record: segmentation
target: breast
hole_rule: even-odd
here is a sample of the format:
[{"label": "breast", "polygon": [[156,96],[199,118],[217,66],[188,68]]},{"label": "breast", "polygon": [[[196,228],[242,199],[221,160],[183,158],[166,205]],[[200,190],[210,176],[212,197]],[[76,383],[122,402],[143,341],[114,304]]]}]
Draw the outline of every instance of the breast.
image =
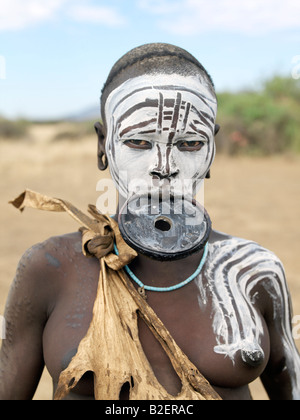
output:
[{"label": "breast", "polygon": [[[269,338],[266,325],[262,317],[260,320],[263,330],[262,336],[258,347],[253,343],[249,343],[246,348],[241,341],[231,343],[235,350],[230,358],[225,352],[217,352],[216,350],[220,344],[220,339],[216,336],[212,322],[213,305],[209,295],[202,309],[199,304],[200,296],[196,288],[191,284],[189,298],[185,300],[181,296],[170,303],[167,296],[163,297],[164,305],[160,304],[156,311],[178,345],[202,374],[214,387],[234,389],[246,386],[260,376],[267,364],[269,356]],[[139,326],[140,338],[144,351],[158,379],[167,390],[174,395],[180,390],[180,381],[166,357],[166,354],[147,327],[141,322]]]},{"label": "breast", "polygon": [[55,304],[45,326],[43,334],[43,348],[45,364],[54,382],[58,382],[59,375],[69,364],[72,358],[75,354],[80,343],[87,333],[92,319],[93,309],[97,289],[99,274],[99,269],[98,265],[94,263],[93,259],[88,259],[80,255],[73,256],[73,265],[66,262],[61,276],[53,279],[58,290]]}]

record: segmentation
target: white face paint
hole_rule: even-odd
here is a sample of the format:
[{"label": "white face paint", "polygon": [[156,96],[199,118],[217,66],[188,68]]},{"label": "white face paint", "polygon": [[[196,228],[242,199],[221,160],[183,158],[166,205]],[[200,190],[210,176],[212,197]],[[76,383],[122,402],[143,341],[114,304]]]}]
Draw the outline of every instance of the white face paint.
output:
[{"label": "white face paint", "polygon": [[168,188],[174,195],[182,193],[182,186],[185,181],[190,181],[195,190],[210,168],[215,154],[214,133],[217,104],[215,96],[211,93],[206,83],[194,77],[185,77],[178,75],[167,75],[159,74],[141,76],[128,80],[111,93],[106,101],[105,112],[107,128],[106,152],[112,177],[121,195],[127,199],[130,192],[134,191],[134,184],[139,184],[139,193],[147,193],[156,188]]}]

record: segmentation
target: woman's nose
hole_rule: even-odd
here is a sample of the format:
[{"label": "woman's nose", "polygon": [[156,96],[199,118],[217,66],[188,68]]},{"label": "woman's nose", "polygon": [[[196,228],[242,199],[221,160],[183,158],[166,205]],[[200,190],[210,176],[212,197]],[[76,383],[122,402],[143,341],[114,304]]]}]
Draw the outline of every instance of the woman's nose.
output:
[{"label": "woman's nose", "polygon": [[149,171],[151,176],[157,179],[163,179],[172,178],[176,177],[179,172],[179,169],[173,154],[173,147],[168,145],[168,146],[157,145],[156,149],[157,153],[156,156],[156,162],[154,166]]},{"label": "woman's nose", "polygon": [[176,177],[179,172],[179,170],[174,168],[175,169],[170,168],[172,169],[168,170],[165,168],[159,169],[161,168],[156,168],[150,172],[150,175],[154,178],[159,179],[163,179],[172,178]]}]

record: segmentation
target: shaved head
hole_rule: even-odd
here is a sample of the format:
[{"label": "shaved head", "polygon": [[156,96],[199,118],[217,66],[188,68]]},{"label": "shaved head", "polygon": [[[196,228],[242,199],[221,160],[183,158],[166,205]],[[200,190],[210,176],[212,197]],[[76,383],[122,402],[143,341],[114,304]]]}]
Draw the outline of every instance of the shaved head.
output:
[{"label": "shaved head", "polygon": [[194,76],[207,86],[211,93],[215,95],[214,84],[210,75],[198,60],[184,49],[169,44],[161,43],[154,43],[152,44],[145,44],[130,51],[118,60],[111,70],[102,90],[101,103],[101,113],[104,123],[105,121],[104,109],[107,98],[112,91],[127,80],[131,78],[143,75],[147,75],[164,74],[169,75],[176,74],[184,76]]}]

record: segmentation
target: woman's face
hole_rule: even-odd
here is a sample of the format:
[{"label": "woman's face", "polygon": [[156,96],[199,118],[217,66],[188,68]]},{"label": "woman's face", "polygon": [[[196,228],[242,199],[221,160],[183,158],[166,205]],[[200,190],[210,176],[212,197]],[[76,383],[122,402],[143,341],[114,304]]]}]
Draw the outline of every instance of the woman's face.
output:
[{"label": "woman's face", "polygon": [[126,199],[133,193],[145,194],[168,193],[172,195],[182,195],[183,188],[188,188],[195,194],[198,186],[205,177],[212,163],[215,154],[214,135],[217,106],[216,98],[209,89],[206,83],[194,77],[158,74],[141,76],[128,80],[112,92],[108,97],[105,108],[105,116],[107,125],[106,152],[112,177],[120,194]]}]

